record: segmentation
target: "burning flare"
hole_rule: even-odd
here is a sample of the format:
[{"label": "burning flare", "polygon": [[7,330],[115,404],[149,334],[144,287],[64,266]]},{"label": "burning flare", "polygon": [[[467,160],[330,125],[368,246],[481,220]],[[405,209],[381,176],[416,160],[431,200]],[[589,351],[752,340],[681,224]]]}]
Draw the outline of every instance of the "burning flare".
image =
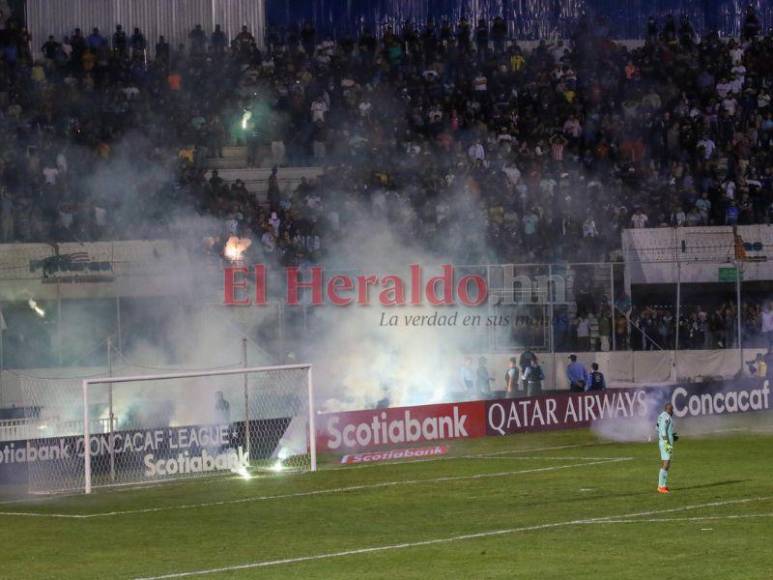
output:
[{"label": "burning flare", "polygon": [[242,130],[246,130],[248,128],[248,124],[249,122],[252,117],[252,112],[248,110],[243,113],[241,121],[241,126]]},{"label": "burning flare", "polygon": [[40,307],[34,299],[30,298],[29,300],[28,298],[28,304],[31,309],[39,316],[42,317],[40,318],[45,317],[45,313],[46,314],[44,309]]},{"label": "burning flare", "polygon": [[227,259],[234,261],[238,261],[242,259],[243,254],[250,246],[253,242],[248,238],[240,238],[236,236],[230,236],[226,243],[224,250],[224,254]]}]

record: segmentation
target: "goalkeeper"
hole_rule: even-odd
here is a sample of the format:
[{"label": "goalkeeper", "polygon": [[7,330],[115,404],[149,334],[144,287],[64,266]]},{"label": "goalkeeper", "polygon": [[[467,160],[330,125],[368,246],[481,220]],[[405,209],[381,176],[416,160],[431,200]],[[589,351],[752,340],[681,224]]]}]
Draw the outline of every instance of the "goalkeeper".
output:
[{"label": "goalkeeper", "polygon": [[662,465],[659,474],[658,492],[664,494],[670,493],[667,483],[670,465],[673,452],[674,441],[678,440],[678,436],[673,429],[673,404],[667,403],[664,408],[664,410],[658,417],[657,422],[658,440]]}]

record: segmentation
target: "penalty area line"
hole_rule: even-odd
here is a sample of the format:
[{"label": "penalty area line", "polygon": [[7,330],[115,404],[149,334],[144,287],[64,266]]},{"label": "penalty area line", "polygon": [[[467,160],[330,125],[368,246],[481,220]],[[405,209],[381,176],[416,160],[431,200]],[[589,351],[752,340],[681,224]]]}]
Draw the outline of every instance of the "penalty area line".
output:
[{"label": "penalty area line", "polygon": [[238,499],[178,505],[115,511],[87,514],[49,514],[33,512],[0,512],[0,516],[56,517],[61,518],[88,519],[184,510],[276,500],[371,490],[403,486],[422,485],[445,482],[466,481],[493,478],[509,477],[519,475],[553,471],[630,461],[632,457],[620,457],[579,463],[575,463],[520,470],[477,474],[460,476],[447,476],[424,479],[399,480],[302,492],[264,496],[252,496]]},{"label": "penalty area line", "polygon": [[[487,531],[412,542],[369,547],[336,552],[242,564],[223,567],[135,578],[135,580],[163,580],[198,576],[283,565],[381,552],[452,543],[555,528],[583,525],[618,523],[623,523],[621,519],[637,517],[636,513],[605,516],[597,518],[580,519]],[[655,510],[647,513],[654,514],[691,510],[722,505],[728,505],[773,499],[769,497],[761,497],[693,505],[663,510]],[[629,520],[633,522],[646,520]]]}]

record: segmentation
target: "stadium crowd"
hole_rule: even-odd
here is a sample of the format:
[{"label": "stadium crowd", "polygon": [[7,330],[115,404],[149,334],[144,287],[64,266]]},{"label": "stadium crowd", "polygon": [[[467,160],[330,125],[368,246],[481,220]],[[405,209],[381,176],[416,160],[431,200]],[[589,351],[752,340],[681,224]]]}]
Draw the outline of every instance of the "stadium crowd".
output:
[{"label": "stadium crowd", "polygon": [[[6,28],[0,64],[0,119],[4,136],[0,169],[2,241],[42,241],[159,235],[182,206],[222,218],[232,232],[257,238],[264,253],[280,253],[286,262],[323,253],[326,239],[346,229],[352,200],[397,223],[405,234],[426,242],[456,239],[460,259],[475,261],[484,247],[502,260],[604,259],[619,248],[620,229],[677,225],[767,223],[771,217],[773,112],[770,101],[773,37],[762,36],[751,12],[740,41],[708,35],[699,40],[687,21],[649,22],[645,46],[631,50],[599,35],[591,22],[581,21],[573,38],[525,51],[507,39],[501,22],[426,24],[420,31],[408,23],[400,32],[386,28],[378,39],[366,30],[359,39],[318,39],[311,24],[282,36],[271,31],[263,51],[246,28],[231,40],[220,30],[192,29],[187,46],[171,47],[161,36],[152,51],[139,28],[129,34],[118,25],[112,35],[77,30],[62,40],[49,37],[41,46],[42,58],[32,59],[33,40],[23,28]],[[220,156],[226,143],[246,144],[251,164],[269,156],[274,165],[324,165],[328,175],[293,192],[281,192],[276,178],[270,185],[267,203],[261,203],[238,181],[229,184],[205,171],[207,156]],[[130,168],[113,180],[117,160]]]},{"label": "stadium crowd", "polygon": [[[581,312],[574,318],[561,313],[554,316],[554,335],[558,350],[607,351],[613,349],[649,350],[674,349],[677,337],[677,314],[673,304],[646,304],[640,306],[634,305],[629,314],[629,321],[621,312],[616,313],[614,324],[607,309],[600,309],[598,316],[592,311]],[[712,349],[737,347],[738,339],[736,303],[727,301],[710,308],[703,305],[683,304],[678,320],[679,349]],[[744,301],[742,305],[741,326],[742,339],[745,347],[768,347],[773,333],[773,310],[768,305]]]}]

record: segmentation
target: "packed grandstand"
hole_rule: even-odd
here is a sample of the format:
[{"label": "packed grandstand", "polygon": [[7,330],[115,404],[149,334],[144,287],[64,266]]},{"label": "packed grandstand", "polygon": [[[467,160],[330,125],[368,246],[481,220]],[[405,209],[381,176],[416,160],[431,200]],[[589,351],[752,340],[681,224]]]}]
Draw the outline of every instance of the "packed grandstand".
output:
[{"label": "packed grandstand", "polygon": [[[78,27],[65,37],[34,38],[11,18],[4,27],[0,75],[0,242],[56,243],[184,237],[179,216],[213,216],[218,222],[206,242],[216,254],[230,235],[251,239],[249,260],[301,266],[332,261],[362,213],[387,221],[398,235],[464,264],[602,262],[622,260],[621,233],[626,229],[768,224],[773,214],[773,111],[770,86],[773,40],[750,9],[738,38],[721,38],[714,31],[697,34],[687,18],[651,19],[638,42],[616,42],[590,20],[581,20],[569,38],[518,43],[500,21],[411,23],[333,40],[307,23],[295,33],[269,31],[262,47],[247,27],[231,39],[219,28],[193,27],[186,42],[173,47],[163,37],[150,39],[128,21],[110,32]],[[613,348],[671,348],[679,326],[680,348],[718,348],[737,345],[737,304],[732,289],[715,300],[689,301],[680,311],[664,297],[600,296],[546,318],[523,312],[513,324],[515,334],[549,326],[555,336],[553,345],[565,350]],[[761,291],[746,293],[741,308],[743,342],[767,347],[764,295]],[[299,166],[318,168],[290,184],[282,173]]]}]

